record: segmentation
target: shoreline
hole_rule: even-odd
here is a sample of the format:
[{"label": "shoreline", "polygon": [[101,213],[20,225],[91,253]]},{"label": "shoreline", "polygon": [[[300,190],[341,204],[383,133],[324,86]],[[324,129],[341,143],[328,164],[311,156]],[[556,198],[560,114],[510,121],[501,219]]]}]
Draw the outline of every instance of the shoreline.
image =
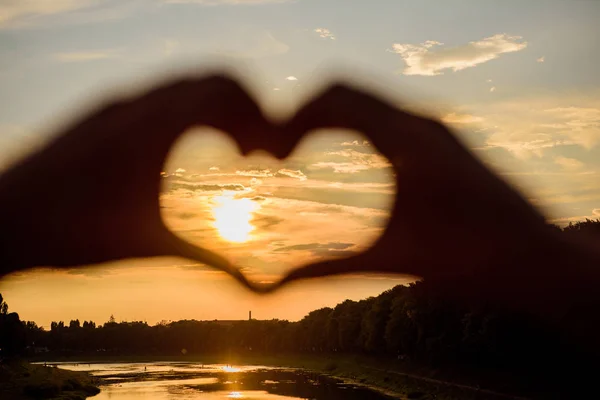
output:
[{"label": "shoreline", "polygon": [[452,400],[457,399],[480,399],[483,394],[488,399],[505,399],[524,400],[524,397],[479,388],[468,384],[439,379],[421,374],[403,371],[381,363],[356,356],[281,355],[277,356],[267,355],[211,355],[146,356],[116,356],[112,355],[52,357],[52,363],[143,363],[182,362],[212,364],[247,365],[284,368],[300,370],[337,379],[344,383],[366,388],[392,398],[404,399],[409,398],[431,398]]},{"label": "shoreline", "polygon": [[86,372],[73,371],[36,364],[21,360],[15,360],[0,364],[0,398],[8,398],[16,400],[37,399],[47,399],[68,400],[85,399],[100,393],[99,380]]}]

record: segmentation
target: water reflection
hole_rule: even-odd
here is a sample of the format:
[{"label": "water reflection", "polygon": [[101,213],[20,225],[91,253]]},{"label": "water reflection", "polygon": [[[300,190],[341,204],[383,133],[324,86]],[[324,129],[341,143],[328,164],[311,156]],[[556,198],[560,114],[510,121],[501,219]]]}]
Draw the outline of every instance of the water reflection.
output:
[{"label": "water reflection", "polygon": [[320,399],[379,400],[388,398],[375,392],[343,383],[329,378],[308,372],[258,366],[205,365],[198,363],[117,363],[95,364],[80,363],[72,364],[58,364],[62,368],[89,372],[103,379],[102,392],[93,398],[99,400],[132,400],[136,399],[159,400],[168,400],[181,399],[185,400],[242,399],[272,400],[299,399]]}]

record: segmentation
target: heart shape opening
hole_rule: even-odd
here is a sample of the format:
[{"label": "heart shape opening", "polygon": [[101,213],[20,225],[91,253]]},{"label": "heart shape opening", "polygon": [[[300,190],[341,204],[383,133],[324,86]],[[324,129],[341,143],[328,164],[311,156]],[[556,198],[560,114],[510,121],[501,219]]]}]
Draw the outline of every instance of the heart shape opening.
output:
[{"label": "heart shape opening", "polygon": [[294,269],[314,262],[353,256],[369,248],[381,235],[388,220],[395,193],[395,185],[389,161],[375,150],[364,137],[355,132],[343,131],[309,132],[288,157],[280,161],[265,153],[254,152],[245,157],[238,154],[233,141],[223,132],[207,128],[197,128],[184,133],[172,148],[162,174],[163,188],[160,199],[162,217],[170,230],[190,244],[202,247],[223,255],[234,265],[239,266],[249,281],[272,285]]}]

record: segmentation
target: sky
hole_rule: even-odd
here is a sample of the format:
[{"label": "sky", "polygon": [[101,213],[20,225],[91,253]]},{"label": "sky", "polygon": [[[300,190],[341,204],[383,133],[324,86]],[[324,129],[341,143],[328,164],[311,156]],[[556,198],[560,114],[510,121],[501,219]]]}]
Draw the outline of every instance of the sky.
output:
[{"label": "sky", "polygon": [[[600,16],[600,1],[495,1],[213,0],[0,0],[0,170],[7,168],[60,133],[61,127],[102,103],[116,97],[138,92],[184,73],[197,73],[219,64],[235,67],[269,114],[279,117],[287,115],[335,76],[371,87],[401,105],[418,110],[447,123],[461,140],[491,168],[516,187],[556,225],[600,216],[600,86],[597,20]],[[164,168],[160,210],[168,226],[185,240],[218,251],[242,267],[253,279],[269,281],[297,266],[319,259],[351,255],[369,246],[384,229],[395,190],[389,163],[356,131],[320,131],[306,137],[292,156],[281,163],[264,153],[242,158],[224,133],[197,127],[181,136]],[[0,283],[0,292],[21,318],[48,327],[51,321],[76,319],[105,323],[112,314],[117,320],[153,322],[184,319],[244,319],[250,309],[256,319],[299,319],[313,309],[372,296],[414,278],[402,276],[353,276],[295,283],[276,294],[262,297],[248,292],[226,275],[186,260],[163,258],[132,260],[60,271],[44,268],[12,275]]]}]

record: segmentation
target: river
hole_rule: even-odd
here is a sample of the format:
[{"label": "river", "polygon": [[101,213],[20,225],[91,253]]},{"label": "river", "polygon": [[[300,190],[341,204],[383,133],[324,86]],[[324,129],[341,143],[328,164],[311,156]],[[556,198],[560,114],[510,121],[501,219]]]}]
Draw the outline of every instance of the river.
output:
[{"label": "river", "polygon": [[316,399],[381,400],[390,398],[371,390],[344,383],[334,379],[305,371],[259,366],[237,365],[223,365],[176,362],[155,362],[151,363],[64,363],[57,365],[61,368],[79,371],[86,371],[102,379],[101,392],[93,400],[183,400],[254,399],[284,400],[289,399]]}]

